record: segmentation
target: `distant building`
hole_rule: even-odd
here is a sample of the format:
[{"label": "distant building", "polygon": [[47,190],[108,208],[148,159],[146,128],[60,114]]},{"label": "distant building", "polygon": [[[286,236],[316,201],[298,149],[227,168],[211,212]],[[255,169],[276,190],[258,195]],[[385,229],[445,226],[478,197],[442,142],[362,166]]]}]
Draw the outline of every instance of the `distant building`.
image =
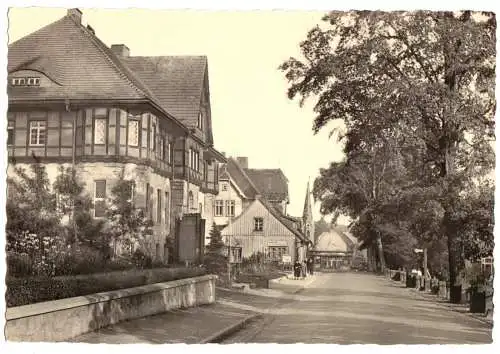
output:
[{"label": "distant building", "polygon": [[350,233],[346,227],[340,226],[332,226],[329,231],[324,232],[319,235],[313,249],[310,253],[315,259],[316,266],[322,269],[337,269],[344,266],[350,266],[354,257],[358,255],[365,257],[364,252],[359,250],[358,240]]}]

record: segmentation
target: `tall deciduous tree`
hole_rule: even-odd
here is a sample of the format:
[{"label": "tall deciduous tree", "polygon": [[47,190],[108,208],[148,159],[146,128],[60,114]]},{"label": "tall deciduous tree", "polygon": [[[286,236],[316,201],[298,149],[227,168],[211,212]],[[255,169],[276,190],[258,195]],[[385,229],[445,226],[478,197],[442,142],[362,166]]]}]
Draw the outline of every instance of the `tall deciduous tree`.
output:
[{"label": "tall deciduous tree", "polygon": [[384,131],[400,134],[406,139],[410,139],[415,150],[419,150],[421,178],[415,180],[434,192],[433,199],[439,203],[444,211],[441,223],[442,231],[447,239],[450,281],[455,284],[461,263],[457,226],[454,222],[460,191],[474,175],[483,173],[492,167],[493,157],[491,142],[494,137],[494,122],[495,100],[494,96],[496,25],[495,15],[491,13],[457,12],[376,12],[361,11],[345,13],[333,12],[324,17],[324,26],[312,29],[301,46],[304,59],[291,58],[281,66],[291,84],[288,92],[290,99],[299,96],[302,104],[307,97],[316,97],[314,131],[318,132],[332,120],[343,119],[347,128],[346,151],[362,151]]}]

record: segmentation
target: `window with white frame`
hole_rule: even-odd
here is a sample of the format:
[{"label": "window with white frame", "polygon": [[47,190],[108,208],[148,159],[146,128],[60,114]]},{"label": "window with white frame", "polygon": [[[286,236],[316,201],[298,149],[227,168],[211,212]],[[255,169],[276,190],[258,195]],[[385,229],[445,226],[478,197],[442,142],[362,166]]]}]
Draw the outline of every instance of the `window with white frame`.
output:
[{"label": "window with white frame", "polygon": [[135,182],[133,181],[131,181],[129,185],[130,185],[129,199],[128,202],[133,203],[134,203],[135,193]]},{"label": "window with white frame", "polygon": [[167,163],[171,164],[172,162],[172,144],[169,142],[167,145]]},{"label": "window with white frame", "polygon": [[41,146],[45,145],[46,141],[46,121],[31,121],[30,124],[30,145],[33,146]]},{"label": "window with white frame", "polygon": [[233,263],[241,263],[242,259],[242,248],[240,247],[231,247],[231,253],[230,262]]},{"label": "window with white frame", "polygon": [[95,217],[102,217],[106,216],[106,180],[95,180],[94,183],[95,188],[94,191],[94,205]]},{"label": "window with white frame", "polygon": [[188,209],[191,211],[194,207],[194,196],[192,191],[190,191],[188,195]]},{"label": "window with white frame", "polygon": [[137,147],[139,144],[139,121],[136,119],[131,119],[129,116],[128,125],[128,145],[133,147]]},{"label": "window with white frame", "polygon": [[199,156],[200,156],[198,151],[191,149],[189,149],[189,167],[193,170],[199,172],[200,170],[199,160]]},{"label": "window with white frame", "polygon": [[215,209],[214,212],[215,216],[223,216],[224,208],[223,200],[215,200],[214,209]]},{"label": "window with white frame", "polygon": [[106,140],[106,126],[107,120],[104,118],[96,118],[94,121],[94,144],[105,144]]},{"label": "window with white frame", "polygon": [[267,255],[269,260],[274,261],[282,261],[282,257],[285,255],[288,255],[288,247],[284,246],[270,246],[269,248],[268,246],[268,251]]},{"label": "window with white frame", "polygon": [[8,121],[8,125],[7,144],[9,145],[13,145],[14,143],[14,124],[15,122],[11,120]]},{"label": "window with white frame", "polygon": [[154,123],[153,122],[152,126],[150,138],[150,148],[154,151],[156,151],[156,124]]},{"label": "window with white frame", "polygon": [[255,217],[254,220],[254,231],[263,231],[264,219],[261,217]]},{"label": "window with white frame", "polygon": [[159,189],[157,189],[157,221],[156,219],[157,224],[161,224],[162,222],[162,191]]},{"label": "window with white frame", "polygon": [[227,183],[223,183],[222,186],[222,191],[228,191],[228,184]]},{"label": "window with white frame", "polygon": [[11,78],[11,85],[14,86],[39,86],[40,84],[40,77],[19,77],[15,78]]},{"label": "window with white frame", "polygon": [[160,136],[159,140],[160,150],[160,160],[165,160],[166,154],[166,145],[165,140],[163,136]]},{"label": "window with white frame", "polygon": [[235,216],[235,201],[233,200],[226,200],[226,215],[231,217]]},{"label": "window with white frame", "polygon": [[169,223],[170,217],[170,199],[169,192],[165,192],[165,206],[164,210],[165,216],[164,214],[165,220],[165,224],[167,225],[171,224]]}]

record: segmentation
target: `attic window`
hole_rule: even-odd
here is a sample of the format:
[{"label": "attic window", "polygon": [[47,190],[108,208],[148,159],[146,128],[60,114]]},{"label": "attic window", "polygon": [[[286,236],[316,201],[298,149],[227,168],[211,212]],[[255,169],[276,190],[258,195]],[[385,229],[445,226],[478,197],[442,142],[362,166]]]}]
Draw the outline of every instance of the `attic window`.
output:
[{"label": "attic window", "polygon": [[40,78],[38,77],[19,77],[15,78],[12,78],[11,83],[12,86],[39,86],[40,84]]},{"label": "attic window", "polygon": [[198,127],[199,129],[203,129],[203,117],[202,112],[199,112],[198,119]]}]

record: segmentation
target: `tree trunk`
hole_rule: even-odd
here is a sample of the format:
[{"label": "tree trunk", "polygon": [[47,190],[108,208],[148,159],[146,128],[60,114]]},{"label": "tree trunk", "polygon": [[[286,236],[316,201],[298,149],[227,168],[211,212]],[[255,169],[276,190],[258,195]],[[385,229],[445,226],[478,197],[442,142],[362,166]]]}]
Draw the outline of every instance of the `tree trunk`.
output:
[{"label": "tree trunk", "polygon": [[385,260],[383,251],[383,247],[381,237],[379,233],[377,233],[376,242],[377,240],[377,248],[380,265],[380,270],[383,274],[385,271]]}]

